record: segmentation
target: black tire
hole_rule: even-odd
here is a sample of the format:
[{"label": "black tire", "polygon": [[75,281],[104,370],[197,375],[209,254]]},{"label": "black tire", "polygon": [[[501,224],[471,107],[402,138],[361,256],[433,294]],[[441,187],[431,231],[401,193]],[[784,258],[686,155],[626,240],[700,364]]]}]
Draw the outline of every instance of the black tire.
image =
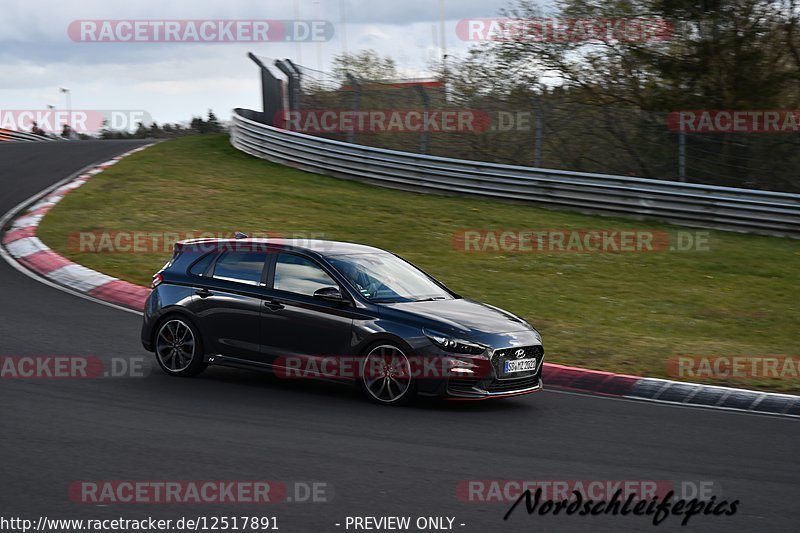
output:
[{"label": "black tire", "polygon": [[196,328],[190,320],[180,315],[170,315],[161,320],[155,332],[153,344],[156,360],[163,371],[170,376],[181,377],[189,377],[198,375],[206,369],[208,365],[203,361],[204,355],[202,340]]},{"label": "black tire", "polygon": [[[417,397],[417,385],[416,380],[412,374],[411,364],[406,351],[393,342],[386,341],[373,344],[365,351],[358,378],[359,385],[364,394],[373,402],[383,405],[399,406],[409,404]],[[393,370],[382,368],[386,365],[379,364],[378,359],[385,362],[394,361],[388,365]],[[397,371],[402,369],[402,373]]]}]

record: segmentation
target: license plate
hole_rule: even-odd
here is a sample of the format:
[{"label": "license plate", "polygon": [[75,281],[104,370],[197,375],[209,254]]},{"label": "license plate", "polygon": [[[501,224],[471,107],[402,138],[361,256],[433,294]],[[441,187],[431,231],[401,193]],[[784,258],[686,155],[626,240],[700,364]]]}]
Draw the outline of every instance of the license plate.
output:
[{"label": "license plate", "polygon": [[531,371],[535,371],[537,363],[537,359],[535,358],[528,359],[510,360],[505,361],[504,369],[505,373],[513,373]]}]

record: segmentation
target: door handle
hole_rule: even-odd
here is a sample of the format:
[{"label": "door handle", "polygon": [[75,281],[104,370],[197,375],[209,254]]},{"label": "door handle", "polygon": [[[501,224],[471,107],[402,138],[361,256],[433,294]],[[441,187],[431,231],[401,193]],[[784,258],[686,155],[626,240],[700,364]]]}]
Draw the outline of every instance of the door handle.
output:
[{"label": "door handle", "polygon": [[203,289],[196,291],[195,294],[196,295],[203,299],[210,297],[213,294],[207,289],[203,288]]},{"label": "door handle", "polygon": [[277,311],[285,308],[285,306],[278,301],[265,301],[263,305],[272,311]]}]

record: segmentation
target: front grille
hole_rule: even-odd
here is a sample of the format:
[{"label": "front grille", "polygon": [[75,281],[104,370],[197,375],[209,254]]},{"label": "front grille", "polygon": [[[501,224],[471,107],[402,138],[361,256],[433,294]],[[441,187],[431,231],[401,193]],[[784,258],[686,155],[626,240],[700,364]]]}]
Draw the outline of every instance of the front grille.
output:
[{"label": "front grille", "polygon": [[[494,351],[492,358],[492,364],[496,374],[499,378],[504,376],[504,366],[506,360],[514,360],[518,359],[516,352],[521,349],[524,353],[521,358],[527,359],[536,357],[537,361],[537,369],[533,371],[516,374],[516,376],[529,376],[534,374],[540,368],[544,353],[543,347],[540,345],[508,348]],[[515,376],[505,376],[510,379]]]},{"label": "front grille", "polygon": [[536,386],[539,382],[539,378],[538,375],[532,375],[525,377],[516,379],[494,380],[486,387],[486,390],[491,393],[500,393],[526,389]]}]

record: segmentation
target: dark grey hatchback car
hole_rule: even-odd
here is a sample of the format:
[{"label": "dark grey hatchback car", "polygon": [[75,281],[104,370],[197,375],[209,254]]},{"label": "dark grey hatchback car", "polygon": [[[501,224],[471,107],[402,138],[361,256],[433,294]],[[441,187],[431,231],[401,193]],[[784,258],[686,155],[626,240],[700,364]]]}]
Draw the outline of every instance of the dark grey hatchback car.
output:
[{"label": "dark grey hatchback car", "polygon": [[540,335],[530,324],[509,312],[459,296],[431,276],[391,252],[359,244],[317,240],[241,239],[188,240],[177,243],[171,261],[154,276],[154,289],[146,304],[142,337],[144,348],[155,353],[159,365],[168,375],[195,376],[210,364],[267,370],[286,378],[310,378],[356,383],[372,400],[384,404],[404,404],[418,395],[459,399],[483,399],[532,393],[542,389],[541,372],[544,353]]}]

